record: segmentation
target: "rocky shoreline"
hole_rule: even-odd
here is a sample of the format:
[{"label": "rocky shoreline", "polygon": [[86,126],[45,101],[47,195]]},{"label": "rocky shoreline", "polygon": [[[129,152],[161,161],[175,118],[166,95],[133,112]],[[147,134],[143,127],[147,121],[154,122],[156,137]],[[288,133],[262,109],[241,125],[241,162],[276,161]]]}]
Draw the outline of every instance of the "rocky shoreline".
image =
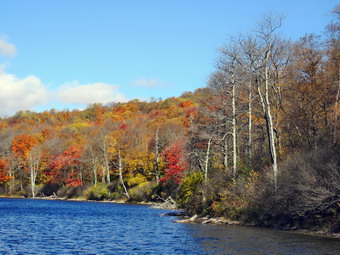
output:
[{"label": "rocky shoreline", "polygon": [[182,212],[173,212],[162,214],[160,216],[171,216],[180,217],[180,219],[174,220],[173,223],[196,224],[206,224],[223,225],[227,226],[229,225],[236,226],[255,227],[266,228],[281,231],[290,231],[295,233],[316,236],[340,239],[340,233],[331,233],[323,231],[310,231],[305,229],[289,228],[283,228],[275,225],[271,226],[264,226],[253,223],[249,223],[228,219],[224,217],[211,217],[213,218],[205,217],[200,217],[197,215],[192,216],[188,216],[185,212],[181,211]]}]

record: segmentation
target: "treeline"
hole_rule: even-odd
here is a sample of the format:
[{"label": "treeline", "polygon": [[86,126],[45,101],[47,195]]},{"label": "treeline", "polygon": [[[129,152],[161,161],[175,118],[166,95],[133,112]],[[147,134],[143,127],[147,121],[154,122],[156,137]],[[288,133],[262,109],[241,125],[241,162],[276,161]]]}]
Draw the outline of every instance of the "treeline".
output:
[{"label": "treeline", "polygon": [[340,207],[339,103],[340,85],[340,5],[333,10],[336,19],[326,28],[324,36],[306,35],[295,43],[278,36],[283,19],[278,17],[265,16],[257,25],[252,33],[232,38],[221,48],[216,70],[210,77],[207,87],[191,92],[184,93],[181,97],[149,102],[134,101],[109,105],[94,104],[82,111],[58,111],[52,110],[40,113],[21,111],[11,117],[3,118],[0,123],[0,180],[2,192],[8,195],[41,196],[57,195],[61,197],[84,196],[89,199],[122,199],[138,201],[148,200],[159,201],[170,196],[189,212],[204,215],[223,216],[264,225],[278,225],[282,227],[324,228],[334,232],[340,231],[339,215]]}]

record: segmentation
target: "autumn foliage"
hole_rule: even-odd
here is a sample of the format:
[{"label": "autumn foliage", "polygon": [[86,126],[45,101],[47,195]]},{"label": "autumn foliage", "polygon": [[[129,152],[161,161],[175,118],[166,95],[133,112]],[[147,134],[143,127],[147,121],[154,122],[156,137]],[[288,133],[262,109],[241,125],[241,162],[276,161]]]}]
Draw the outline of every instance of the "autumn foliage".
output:
[{"label": "autumn foliage", "polygon": [[184,146],[182,142],[178,142],[173,144],[169,147],[169,148],[165,150],[164,154],[166,165],[165,169],[164,170],[164,176],[160,180],[161,183],[167,183],[171,181],[177,184],[178,184],[182,181],[184,174],[185,170],[189,169],[188,168],[188,163],[185,159],[186,153]]},{"label": "autumn foliage", "polygon": [[0,159],[0,184],[6,182],[11,179],[13,178],[10,176],[8,171],[7,170],[8,165],[9,165],[8,161],[4,159]]},{"label": "autumn foliage", "polygon": [[[313,212],[315,221],[325,215],[332,217],[339,212],[340,176],[339,169],[340,121],[340,95],[339,20],[327,28],[328,38],[308,35],[293,43],[280,38],[278,33],[265,37],[265,33],[240,36],[236,45],[234,40],[228,42],[221,52],[219,67],[210,77],[206,87],[175,97],[147,102],[135,100],[126,103],[96,104],[88,106],[85,110],[59,111],[53,109],[43,112],[21,111],[10,117],[0,119],[0,188],[8,193],[32,196],[37,185],[37,196],[72,190],[92,191],[101,195],[88,196],[109,199],[131,199],[138,198],[162,201],[170,196],[193,213],[206,213],[238,219],[249,215],[273,219],[284,211],[293,221],[308,218]],[[268,47],[272,47],[270,59],[266,54]],[[300,200],[304,199],[303,204],[296,200],[297,192]],[[319,159],[313,164],[309,164],[312,158]],[[274,177],[273,165],[277,166]],[[326,213],[319,208],[326,208]],[[53,191],[45,190],[52,187]]]},{"label": "autumn foliage", "polygon": [[29,156],[30,151],[31,151],[36,144],[38,144],[38,140],[33,136],[28,134],[22,134],[15,137],[12,142],[12,150],[15,155],[15,156],[20,157],[24,159],[27,159]]},{"label": "autumn foliage", "polygon": [[71,145],[61,154],[52,159],[50,163],[50,170],[48,170],[44,173],[47,175],[49,182],[54,183],[65,183],[69,187],[74,187],[82,185],[82,183],[79,177],[79,167],[80,163],[79,159],[81,156],[82,146]]}]

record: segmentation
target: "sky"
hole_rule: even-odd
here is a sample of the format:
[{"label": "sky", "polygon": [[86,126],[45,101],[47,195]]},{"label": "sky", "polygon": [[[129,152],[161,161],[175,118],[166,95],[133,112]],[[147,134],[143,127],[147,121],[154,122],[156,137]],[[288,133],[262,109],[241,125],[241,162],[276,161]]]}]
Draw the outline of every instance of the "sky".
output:
[{"label": "sky", "polygon": [[181,93],[205,87],[210,74],[214,71],[219,49],[231,36],[252,31],[256,23],[264,14],[287,15],[280,32],[284,38],[296,40],[308,33],[321,34],[332,19],[331,10],[338,4],[338,0],[241,0],[235,1],[221,0],[67,0],[0,0],[0,116],[9,116],[20,110],[44,111],[53,108],[60,110],[85,109],[90,103],[101,103],[124,102],[135,99],[146,100],[181,96]]}]

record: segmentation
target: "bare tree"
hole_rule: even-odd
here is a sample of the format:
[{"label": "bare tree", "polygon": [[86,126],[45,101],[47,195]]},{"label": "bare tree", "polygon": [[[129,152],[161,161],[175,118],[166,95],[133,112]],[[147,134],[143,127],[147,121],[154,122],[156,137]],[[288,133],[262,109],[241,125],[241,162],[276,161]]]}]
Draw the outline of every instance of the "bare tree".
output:
[{"label": "bare tree", "polygon": [[120,183],[122,186],[124,190],[124,193],[129,200],[130,198],[130,197],[127,189],[124,182],[123,177],[123,159],[121,151],[121,149],[118,149],[118,164],[114,163],[116,165],[117,165],[119,173],[119,177]]},{"label": "bare tree", "polygon": [[158,124],[156,129],[155,136],[155,149],[154,147],[155,153],[155,167],[154,172],[156,180],[156,183],[159,184],[159,167],[160,151],[160,147],[159,130],[159,126]]},{"label": "bare tree", "polygon": [[271,83],[270,68],[270,62],[271,58],[276,46],[278,39],[276,32],[281,26],[284,18],[282,16],[275,18],[272,16],[268,15],[263,17],[263,18],[258,24],[256,32],[260,40],[262,40],[263,46],[263,84],[259,85],[258,90],[264,112],[264,117],[266,122],[269,147],[274,177],[274,185],[275,191],[277,188],[277,179],[278,171],[277,158],[277,154],[275,140],[275,136],[272,111],[272,106],[270,94]]},{"label": "bare tree", "polygon": [[253,99],[254,101],[253,89],[255,83],[258,79],[258,75],[260,67],[260,55],[258,49],[259,49],[258,40],[256,37],[250,35],[246,38],[242,38],[239,40],[239,44],[242,50],[241,56],[241,60],[239,62],[245,71],[247,83],[248,83],[248,139],[247,143],[248,151],[248,162],[250,167],[252,164],[253,151],[252,136],[252,128],[253,106]]},{"label": "bare tree", "polygon": [[35,198],[35,189],[36,181],[40,165],[41,159],[41,147],[39,146],[35,146],[29,153],[29,167],[30,175],[31,187],[32,197]]},{"label": "bare tree", "polygon": [[232,155],[233,161],[233,178],[236,179],[237,169],[237,122],[236,117],[237,119],[236,110],[236,86],[237,86],[235,78],[240,57],[239,58],[240,49],[236,42],[232,40],[230,44],[225,46],[221,50],[221,57],[219,67],[222,71],[226,73],[229,78],[228,85],[231,90],[230,95],[231,93],[232,116],[231,120],[232,124],[232,138],[233,157]]}]

